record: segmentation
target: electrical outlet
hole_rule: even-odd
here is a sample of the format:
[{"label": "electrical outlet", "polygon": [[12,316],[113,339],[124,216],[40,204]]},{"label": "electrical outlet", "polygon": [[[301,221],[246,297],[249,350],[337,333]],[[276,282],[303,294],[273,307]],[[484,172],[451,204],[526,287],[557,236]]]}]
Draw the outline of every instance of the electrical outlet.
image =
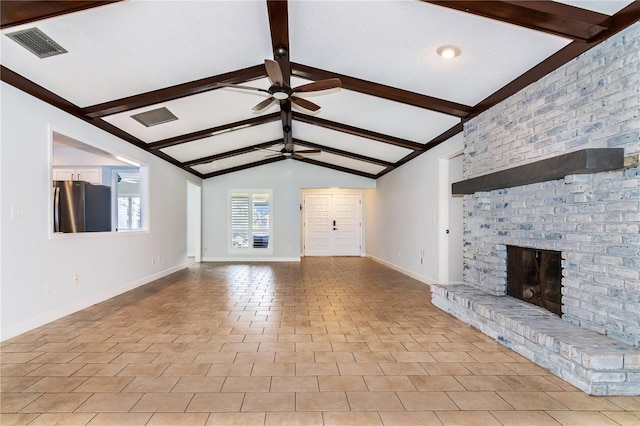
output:
[{"label": "electrical outlet", "polygon": [[10,209],[10,215],[11,219],[24,219],[26,216],[26,209],[21,207],[11,206]]},{"label": "electrical outlet", "polygon": [[78,273],[74,274],[74,279],[73,277],[74,283],[74,285],[79,285],[80,281],[80,277]]}]

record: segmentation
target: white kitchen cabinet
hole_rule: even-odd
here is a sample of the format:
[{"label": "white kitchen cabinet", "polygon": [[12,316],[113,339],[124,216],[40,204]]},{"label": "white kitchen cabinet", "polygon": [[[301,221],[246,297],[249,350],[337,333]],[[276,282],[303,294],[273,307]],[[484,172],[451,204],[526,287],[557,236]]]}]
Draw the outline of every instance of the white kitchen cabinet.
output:
[{"label": "white kitchen cabinet", "polygon": [[53,168],[53,180],[67,180],[86,181],[92,184],[96,184],[97,185],[102,184],[102,168],[57,168]]}]

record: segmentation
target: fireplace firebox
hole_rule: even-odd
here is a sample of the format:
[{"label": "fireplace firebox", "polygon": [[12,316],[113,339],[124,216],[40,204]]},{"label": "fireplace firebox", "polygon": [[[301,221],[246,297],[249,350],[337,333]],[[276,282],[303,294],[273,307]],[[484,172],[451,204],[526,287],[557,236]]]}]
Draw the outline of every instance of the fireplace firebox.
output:
[{"label": "fireplace firebox", "polygon": [[532,304],[540,306],[561,317],[562,313],[562,297],[561,290],[562,284],[561,253],[557,251],[543,250],[513,246],[507,246],[507,294]]}]

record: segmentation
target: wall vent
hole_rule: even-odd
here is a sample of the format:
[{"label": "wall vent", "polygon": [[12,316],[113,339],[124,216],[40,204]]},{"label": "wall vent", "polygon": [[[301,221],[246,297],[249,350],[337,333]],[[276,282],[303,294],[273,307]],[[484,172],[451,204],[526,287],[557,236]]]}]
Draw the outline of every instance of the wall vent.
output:
[{"label": "wall vent", "polygon": [[131,115],[131,119],[132,118],[147,127],[149,127],[177,120],[178,118],[165,107],[156,109],[137,114]]},{"label": "wall vent", "polygon": [[40,58],[45,58],[65,53],[68,52],[61,46],[36,27],[5,34],[10,38]]}]

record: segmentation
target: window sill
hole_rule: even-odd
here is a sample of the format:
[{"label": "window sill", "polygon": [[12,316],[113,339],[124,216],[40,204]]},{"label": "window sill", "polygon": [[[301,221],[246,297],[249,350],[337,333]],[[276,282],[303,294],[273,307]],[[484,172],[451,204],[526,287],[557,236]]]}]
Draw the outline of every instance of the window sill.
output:
[{"label": "window sill", "polygon": [[149,230],[133,230],[131,231],[121,231],[99,232],[89,232],[67,233],[50,233],[49,239],[55,240],[74,239],[97,238],[102,238],[116,236],[120,236],[127,235],[125,236],[138,235],[147,235],[150,233]]}]

